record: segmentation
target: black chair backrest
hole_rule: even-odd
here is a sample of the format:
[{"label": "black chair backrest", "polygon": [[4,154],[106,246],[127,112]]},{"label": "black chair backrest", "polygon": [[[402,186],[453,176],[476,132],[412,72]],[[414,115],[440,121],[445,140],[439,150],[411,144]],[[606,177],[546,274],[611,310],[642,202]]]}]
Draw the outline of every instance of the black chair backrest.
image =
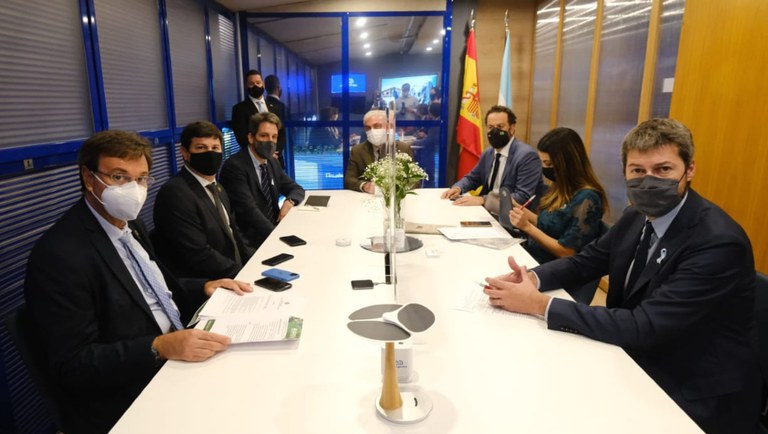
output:
[{"label": "black chair backrest", "polygon": [[21,306],[17,311],[9,314],[5,320],[5,325],[23,361],[32,380],[40,393],[42,400],[55,424],[60,430],[62,426],[59,408],[57,403],[62,395],[58,388],[54,383],[46,367],[44,355],[31,330],[25,306]]},{"label": "black chair backrest", "polygon": [[764,380],[768,385],[768,276],[756,271],[756,280],[757,284],[755,296],[755,321],[757,330],[758,342],[758,358],[761,372]]}]

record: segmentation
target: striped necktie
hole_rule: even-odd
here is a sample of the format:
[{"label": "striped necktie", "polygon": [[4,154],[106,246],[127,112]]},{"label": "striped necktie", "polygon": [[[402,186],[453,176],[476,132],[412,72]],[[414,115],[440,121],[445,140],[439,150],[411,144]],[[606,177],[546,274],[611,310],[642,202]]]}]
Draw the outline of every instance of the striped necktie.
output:
[{"label": "striped necktie", "polygon": [[277,216],[274,197],[273,196],[271,186],[271,178],[266,163],[260,164],[261,176],[261,180],[260,184],[263,195],[264,194],[266,201],[266,217],[274,224]]},{"label": "striped necktie", "polygon": [[131,232],[126,232],[119,238],[126,250],[133,269],[141,284],[144,288],[144,291],[153,296],[158,302],[162,310],[170,321],[175,330],[184,330],[178,309],[173,305],[170,292],[167,287],[164,281],[159,281],[151,268],[150,264],[140,255],[131,239],[132,237]]}]

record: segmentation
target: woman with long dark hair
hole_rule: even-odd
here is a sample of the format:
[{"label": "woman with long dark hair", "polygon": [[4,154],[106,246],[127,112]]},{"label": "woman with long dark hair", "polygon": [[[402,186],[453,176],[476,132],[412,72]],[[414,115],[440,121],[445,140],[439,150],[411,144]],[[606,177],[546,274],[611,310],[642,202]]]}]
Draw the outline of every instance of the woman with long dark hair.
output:
[{"label": "woman with long dark hair", "polygon": [[548,192],[542,197],[536,213],[522,207],[516,202],[509,215],[511,224],[528,235],[526,250],[540,263],[575,254],[603,232],[602,216],[610,211],[605,191],[595,176],[583,143],[578,133],[569,128],[559,127],[550,131],[541,138],[537,146],[542,165],[543,174],[551,183]]}]

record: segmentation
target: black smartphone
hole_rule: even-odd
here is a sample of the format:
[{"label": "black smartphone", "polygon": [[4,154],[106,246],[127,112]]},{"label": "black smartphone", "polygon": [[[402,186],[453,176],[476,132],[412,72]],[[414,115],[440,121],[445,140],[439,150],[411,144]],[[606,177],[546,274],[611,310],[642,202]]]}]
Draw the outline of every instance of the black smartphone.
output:
[{"label": "black smartphone", "polygon": [[294,235],[291,235],[287,236],[283,236],[279,238],[280,240],[284,242],[290,246],[294,246],[307,245],[306,241]]},{"label": "black smartphone", "polygon": [[351,280],[352,290],[373,289],[374,285],[372,280]]},{"label": "black smartphone", "polygon": [[266,259],[262,261],[262,264],[270,266],[275,266],[279,264],[287,261],[294,258],[294,256],[289,254],[283,253],[267,259]]},{"label": "black smartphone", "polygon": [[292,284],[287,282],[270,277],[265,277],[255,281],[254,284],[269,290],[277,292],[284,291],[291,288]]}]

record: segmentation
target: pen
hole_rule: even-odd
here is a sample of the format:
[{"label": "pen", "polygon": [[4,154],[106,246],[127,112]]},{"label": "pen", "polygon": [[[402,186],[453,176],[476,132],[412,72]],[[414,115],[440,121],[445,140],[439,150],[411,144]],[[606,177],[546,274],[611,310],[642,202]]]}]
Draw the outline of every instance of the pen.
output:
[{"label": "pen", "polygon": [[532,201],[536,196],[534,193],[521,207],[521,209],[525,209]]}]

